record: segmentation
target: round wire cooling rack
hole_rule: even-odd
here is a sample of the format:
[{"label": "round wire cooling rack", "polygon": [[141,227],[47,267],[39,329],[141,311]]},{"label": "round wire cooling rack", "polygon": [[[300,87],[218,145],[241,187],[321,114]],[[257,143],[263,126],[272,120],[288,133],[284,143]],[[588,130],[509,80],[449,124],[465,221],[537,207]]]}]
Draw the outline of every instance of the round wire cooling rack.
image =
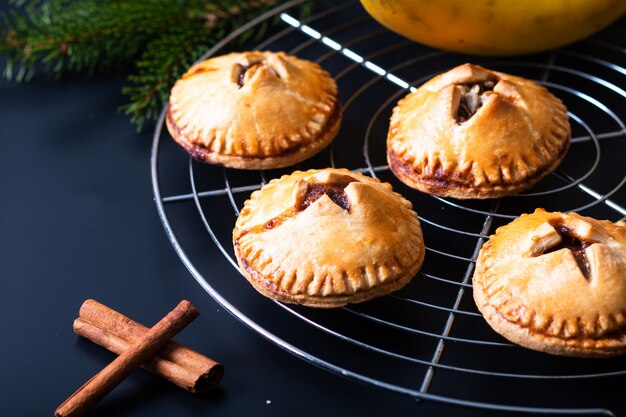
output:
[{"label": "round wire cooling rack", "polygon": [[[616,24],[595,37],[563,49],[511,59],[478,58],[437,51],[403,39],[374,23],[356,2],[316,3],[316,11],[303,21],[298,17],[300,1],[289,1],[248,23],[214,46],[203,58],[226,52],[232,41],[268,19],[279,19],[283,26],[249,49],[282,50],[319,63],[337,79],[344,110],[341,132],[330,147],[313,158],[289,169],[244,172],[197,163],[178,148],[163,127],[165,109],[154,133],[151,164],[155,199],[164,228],[178,255],[200,285],[220,304],[249,327],[296,356],[331,372],[419,399],[488,410],[524,413],[614,415],[626,408],[612,393],[612,384],[626,380],[626,358],[597,360],[550,356],[514,346],[490,330],[472,301],[471,282],[475,259],[482,244],[497,227],[524,213],[540,207],[555,211],[570,211],[614,221],[626,219],[626,169],[622,162],[626,149],[626,77],[626,29]],[[366,303],[325,311],[278,303],[259,296],[240,275],[232,248],[231,235],[237,214],[250,193],[272,179],[296,169],[340,166],[381,178],[412,202],[421,221],[427,246],[426,261],[414,280],[401,291]],[[397,100],[436,74],[468,61],[536,80],[562,99],[569,110],[573,138],[571,148],[560,167],[531,191],[515,196],[490,201],[462,201],[429,196],[403,186],[390,172],[386,164],[385,143],[390,113]],[[221,253],[225,260],[216,266],[215,258],[206,254]]]}]

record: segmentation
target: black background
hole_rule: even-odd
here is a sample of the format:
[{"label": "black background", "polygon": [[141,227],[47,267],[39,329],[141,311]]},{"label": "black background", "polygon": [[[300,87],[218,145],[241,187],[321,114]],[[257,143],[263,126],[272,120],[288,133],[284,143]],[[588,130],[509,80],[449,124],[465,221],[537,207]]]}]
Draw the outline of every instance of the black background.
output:
[{"label": "black background", "polygon": [[[0,80],[0,293],[2,297],[0,305],[0,415],[38,416],[51,414],[64,399],[114,358],[112,354],[73,334],[72,323],[83,300],[91,297],[145,324],[152,325],[182,299],[189,299],[202,314],[175,339],[217,360],[225,365],[225,376],[218,389],[197,397],[142,371],[135,372],[98,405],[92,415],[122,416],[273,415],[283,416],[352,415],[484,415],[480,412],[415,400],[347,380],[314,367],[290,355],[257,335],[221,308],[194,281],[173,250],[165,234],[153,202],[149,165],[151,132],[137,134],[126,118],[115,109],[126,101],[119,91],[125,80],[120,76],[85,78],[76,74],[56,81],[41,75],[25,85]],[[215,258],[215,274],[230,268],[215,249],[206,255]]]},{"label": "black background", "polygon": [[91,297],[147,325],[152,325],[182,299],[189,299],[202,314],[175,339],[225,364],[225,376],[219,388],[205,396],[195,396],[142,371],[137,371],[97,406],[96,415],[134,416],[251,415],[315,415],[325,410],[342,415],[406,411],[412,414],[418,409],[413,400],[341,379],[298,360],[261,338],[219,307],[190,276],[168,242],[154,205],[149,170],[150,134],[137,135],[126,117],[115,110],[124,100],[120,93],[123,80],[107,78],[85,79],[76,75],[57,82],[40,77],[25,86],[2,81],[0,85],[0,116],[2,128],[0,151],[0,209],[1,251],[0,356],[1,394],[0,415],[49,416],[66,397],[114,358],[112,354],[73,334],[72,323],[82,302]]},{"label": "black background", "polygon": [[[0,81],[0,279],[2,299],[0,306],[0,379],[0,415],[49,416],[65,398],[114,358],[112,354],[72,333],[72,323],[82,302],[91,297],[147,325],[152,325],[183,299],[189,299],[202,314],[175,339],[223,363],[226,374],[218,389],[204,396],[194,396],[139,369],[99,404],[93,414],[106,416],[289,415],[311,416],[326,413],[333,415],[411,415],[430,414],[435,406],[344,379],[312,366],[288,354],[245,327],[210,298],[191,277],[168,242],[153,201],[149,165],[151,132],[137,135],[127,118],[116,110],[125,100],[120,91],[124,78],[71,76],[55,81],[41,75],[26,85]],[[215,253],[216,273],[225,267],[221,254]]]}]

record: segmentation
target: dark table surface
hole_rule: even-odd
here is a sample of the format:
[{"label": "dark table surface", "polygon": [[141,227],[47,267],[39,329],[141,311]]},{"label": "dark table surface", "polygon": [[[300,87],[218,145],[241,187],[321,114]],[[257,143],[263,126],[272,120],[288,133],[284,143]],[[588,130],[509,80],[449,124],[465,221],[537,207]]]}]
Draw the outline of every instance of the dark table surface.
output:
[{"label": "dark table surface", "polygon": [[[223,363],[226,373],[219,388],[204,396],[194,396],[141,370],[135,372],[98,405],[94,414],[103,416],[290,415],[312,416],[327,413],[334,415],[430,415],[433,404],[418,404],[409,398],[343,379],[293,357],[241,324],[209,297],[191,277],[175,253],[164,232],[153,201],[149,166],[151,133],[137,134],[126,118],[115,109],[125,102],[120,90],[124,80],[120,77],[85,78],[73,75],[56,82],[42,76],[25,85],[0,80],[0,202],[0,276],[2,301],[0,305],[0,372],[1,378],[0,415],[49,416],[65,398],[114,358],[112,354],[72,333],[72,323],[82,302],[91,297],[147,325],[154,324],[183,298],[191,301],[202,314],[175,339]],[[223,263],[221,255],[214,253],[216,262]]]},{"label": "dark table surface", "polygon": [[[135,372],[97,406],[93,415],[122,416],[273,415],[279,416],[356,415],[485,415],[477,411],[424,402],[344,379],[306,363],[282,350],[248,328],[219,306],[191,277],[169,243],[154,204],[150,173],[151,131],[138,134],[117,108],[126,101],[119,91],[125,80],[120,76],[85,78],[76,74],[56,81],[41,75],[25,85],[0,80],[0,295],[0,335],[1,415],[49,416],[65,398],[113,359],[114,355],[72,333],[72,323],[82,302],[91,297],[147,325],[152,325],[182,299],[190,300],[202,314],[175,339],[223,363],[226,375],[217,390],[197,397],[141,370]],[[216,274],[229,267],[216,249],[206,255],[215,258]]]}]

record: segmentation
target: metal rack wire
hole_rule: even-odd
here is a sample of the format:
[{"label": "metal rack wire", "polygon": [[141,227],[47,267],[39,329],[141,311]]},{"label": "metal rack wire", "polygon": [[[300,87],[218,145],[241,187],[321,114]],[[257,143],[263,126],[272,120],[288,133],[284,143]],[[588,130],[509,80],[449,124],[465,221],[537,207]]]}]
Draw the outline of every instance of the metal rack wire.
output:
[{"label": "metal rack wire", "polygon": [[[492,332],[478,312],[471,298],[471,279],[478,250],[495,228],[536,207],[584,214],[615,221],[626,219],[626,170],[621,160],[626,151],[626,92],[619,86],[626,84],[626,45],[614,42],[626,39],[626,29],[617,26],[589,40],[564,49],[513,59],[476,58],[436,51],[405,40],[376,25],[355,2],[335,2],[302,22],[297,16],[298,1],[287,2],[236,31],[212,48],[205,56],[218,55],[244,31],[271,18],[280,18],[285,27],[249,49],[283,50],[320,63],[337,79],[344,109],[343,127],[330,149],[295,167],[280,170],[243,172],[198,164],[179,150],[163,129],[163,114],[155,131],[152,153],[152,180],[157,207],[170,241],[193,276],[214,299],[252,329],[298,357],[334,373],[423,400],[490,410],[527,413],[612,415],[621,406],[599,389],[614,377],[626,378],[626,359],[590,360],[554,357],[516,347]],[[396,293],[370,302],[331,311],[321,311],[269,301],[255,293],[239,273],[232,249],[231,231],[239,211],[249,194],[273,178],[294,170],[337,165],[383,179],[413,202],[423,227],[427,246],[426,263],[410,285]],[[572,148],[557,171],[528,193],[491,201],[461,201],[425,195],[404,186],[389,172],[385,159],[385,140],[389,117],[398,99],[433,76],[465,61],[535,79],[559,96],[568,107],[573,130]],[[232,267],[226,274],[213,274],[215,267],[204,254],[215,247]],[[556,383],[563,395],[549,395]]]}]

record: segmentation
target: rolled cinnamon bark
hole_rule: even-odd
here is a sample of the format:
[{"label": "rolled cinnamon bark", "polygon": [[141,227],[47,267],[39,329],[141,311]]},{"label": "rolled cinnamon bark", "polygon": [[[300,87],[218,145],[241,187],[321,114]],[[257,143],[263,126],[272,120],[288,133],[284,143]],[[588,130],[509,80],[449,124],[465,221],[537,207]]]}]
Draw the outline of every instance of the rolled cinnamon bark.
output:
[{"label": "rolled cinnamon bark", "polygon": [[75,417],[83,415],[139,366],[151,357],[177,333],[198,316],[198,312],[190,302],[183,300],[175,308],[150,329],[128,349],[121,354],[107,366],[82,386],[60,405],[55,412],[55,417]]},{"label": "rolled cinnamon bark", "polygon": [[[215,387],[220,381],[223,375],[224,369],[221,364],[195,351],[170,340],[157,354],[143,363],[141,367],[193,393],[205,392]],[[80,308],[79,317],[74,322],[74,332],[88,339],[114,353],[121,354],[147,333],[149,329],[141,324],[94,300],[86,300]]]}]

